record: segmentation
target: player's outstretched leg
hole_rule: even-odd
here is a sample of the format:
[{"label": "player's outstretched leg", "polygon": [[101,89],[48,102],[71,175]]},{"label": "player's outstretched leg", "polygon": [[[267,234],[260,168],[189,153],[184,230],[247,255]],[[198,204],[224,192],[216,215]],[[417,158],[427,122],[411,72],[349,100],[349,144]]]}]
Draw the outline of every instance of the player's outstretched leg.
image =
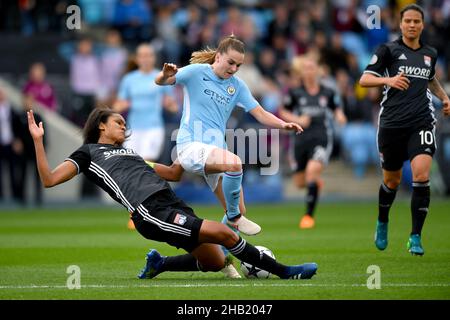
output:
[{"label": "player's outstretched leg", "polygon": [[288,266],[281,264],[271,257],[265,254],[261,254],[259,250],[252,245],[246,242],[246,240],[239,237],[239,239],[236,244],[228,249],[232,254],[240,260],[248,263],[258,268],[274,274],[283,279],[311,279],[316,273],[319,266],[315,263],[305,263],[300,265]]},{"label": "player's outstretched leg", "polygon": [[139,279],[150,279],[155,277],[159,274],[166,271],[184,272],[195,271],[203,271],[200,265],[197,260],[192,254],[188,254],[173,256],[161,256],[159,252],[152,248],[146,256],[146,263],[144,267],[138,276]]}]

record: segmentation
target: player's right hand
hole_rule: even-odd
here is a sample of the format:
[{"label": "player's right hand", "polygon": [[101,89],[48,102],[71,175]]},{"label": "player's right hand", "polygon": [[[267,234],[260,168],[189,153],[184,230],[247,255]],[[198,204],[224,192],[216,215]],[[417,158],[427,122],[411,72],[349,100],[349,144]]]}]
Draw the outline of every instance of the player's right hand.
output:
[{"label": "player's right hand", "polygon": [[172,63],[164,63],[162,72],[163,72],[164,77],[168,78],[169,77],[174,76],[177,72],[178,70],[176,65]]},{"label": "player's right hand", "polygon": [[306,129],[307,128],[310,126],[311,121],[311,117],[307,115],[302,115],[298,117],[298,122],[301,127]]},{"label": "player's right hand", "polygon": [[27,111],[27,115],[29,131],[33,139],[36,140],[41,138],[44,136],[44,132],[43,123],[41,122],[40,121],[39,126],[36,124],[32,109],[31,111]]},{"label": "player's right hand", "polygon": [[389,86],[399,90],[407,90],[409,87],[410,80],[404,75],[404,72],[401,72],[401,73],[393,77],[390,77],[388,83],[387,83]]}]

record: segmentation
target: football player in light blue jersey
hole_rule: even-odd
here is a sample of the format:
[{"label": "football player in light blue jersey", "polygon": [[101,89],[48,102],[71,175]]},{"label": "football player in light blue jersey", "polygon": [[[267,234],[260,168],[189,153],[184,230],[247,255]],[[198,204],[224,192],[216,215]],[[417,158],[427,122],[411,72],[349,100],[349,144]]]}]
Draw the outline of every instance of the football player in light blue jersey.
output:
[{"label": "football player in light blue jersey", "polygon": [[170,63],[165,63],[162,71],[156,76],[155,83],[162,85],[182,84],[184,88],[184,100],[183,113],[177,138],[177,144],[178,160],[184,170],[203,175],[213,191],[217,190],[219,179],[224,172],[222,186],[226,204],[228,223],[244,233],[251,235],[258,233],[261,229],[255,224],[247,224],[248,220],[241,216],[239,206],[242,176],[242,163],[238,156],[226,150],[225,137],[226,123],[234,108],[238,106],[249,112],[261,123],[271,127],[301,132],[302,128],[297,123],[288,123],[265,111],[252,95],[247,86],[243,81],[234,75],[244,60],[245,51],[243,42],[232,36],[223,39],[216,50],[206,50],[194,52],[189,65],[180,69],[175,65]]},{"label": "football player in light blue jersey", "polygon": [[[159,71],[154,68],[156,59],[153,47],[147,44],[140,44],[136,50],[136,61],[139,69],[125,75],[120,84],[117,101],[114,103],[113,110],[120,113],[128,110],[127,122],[133,133],[125,143],[126,147],[132,149],[144,159],[150,161],[155,161],[159,158],[163,148],[165,134],[162,110],[163,107],[169,111],[174,113],[178,111],[178,107],[176,102],[172,95],[173,90],[169,87],[162,87],[155,84],[154,80]],[[134,229],[133,221],[130,219],[128,223],[128,229]]]},{"label": "football player in light blue jersey", "polygon": [[234,108],[238,106],[249,112],[261,123],[276,128],[302,131],[301,127],[294,123],[287,123],[263,109],[252,95],[245,83],[234,75],[244,60],[244,44],[232,35],[223,39],[216,50],[208,50],[193,52],[191,60],[191,64],[178,70],[175,64],[165,63],[163,69],[156,78],[156,83],[161,85],[180,84],[184,86],[184,102],[183,113],[177,138],[178,160],[184,169],[205,176],[206,181],[213,191],[217,190],[219,179],[223,174],[222,187],[226,202],[227,215],[229,224],[243,232],[250,235],[258,233],[261,228],[245,223],[246,219],[240,215],[239,204],[242,176],[242,163],[238,156],[226,150],[225,137],[226,123]]},{"label": "football player in light blue jersey", "polygon": [[[156,76],[155,83],[162,85],[168,85],[181,84],[184,88],[184,100],[183,113],[177,138],[177,160],[183,169],[203,176],[212,190],[226,207],[226,215],[223,222],[247,235],[255,235],[261,231],[260,226],[244,217],[241,213],[243,206],[241,185],[242,181],[242,163],[240,158],[233,153],[228,151],[225,141],[225,131],[227,121],[236,105],[249,112],[261,123],[270,127],[301,132],[302,128],[297,123],[288,123],[265,111],[252,95],[247,86],[243,81],[234,75],[244,60],[244,43],[233,36],[228,36],[220,42],[218,48],[194,52],[188,66],[178,69],[175,64],[165,63],[161,72]],[[162,177],[166,178],[161,165],[154,165],[155,169]]]}]

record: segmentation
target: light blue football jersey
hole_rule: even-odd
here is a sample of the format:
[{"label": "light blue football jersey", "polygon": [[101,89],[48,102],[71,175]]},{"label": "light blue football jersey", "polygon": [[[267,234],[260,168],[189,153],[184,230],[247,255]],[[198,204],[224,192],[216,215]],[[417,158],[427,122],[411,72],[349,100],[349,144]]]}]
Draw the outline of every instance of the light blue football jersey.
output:
[{"label": "light blue football jersey", "polygon": [[129,73],[123,78],[119,86],[118,97],[120,99],[128,100],[131,105],[128,112],[127,119],[127,124],[130,129],[137,129],[141,130],[159,128],[164,127],[162,112],[163,95],[169,95],[173,94],[173,89],[169,86],[159,86],[154,81],[156,76],[159,72],[159,70],[155,70],[150,73],[146,74],[138,70]]},{"label": "light blue football jersey", "polygon": [[176,80],[175,84],[179,84],[183,85],[184,100],[182,117],[180,123],[180,128],[177,137],[177,144],[195,141],[214,145],[221,148],[226,148],[225,139],[226,124],[233,110],[237,106],[242,108],[247,112],[260,105],[252,95],[248,87],[242,80],[235,76],[228,79],[221,79],[214,73],[210,64],[192,64],[179,69],[176,75]]}]

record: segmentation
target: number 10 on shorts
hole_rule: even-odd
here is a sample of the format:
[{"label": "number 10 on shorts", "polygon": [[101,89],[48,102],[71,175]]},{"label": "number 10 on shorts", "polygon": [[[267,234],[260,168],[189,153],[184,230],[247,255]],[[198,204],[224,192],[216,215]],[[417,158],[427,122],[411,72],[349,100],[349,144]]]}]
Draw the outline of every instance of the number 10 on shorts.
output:
[{"label": "number 10 on shorts", "polygon": [[421,140],[421,145],[425,144],[429,145],[433,144],[434,138],[433,133],[430,131],[421,130],[419,133]]}]

